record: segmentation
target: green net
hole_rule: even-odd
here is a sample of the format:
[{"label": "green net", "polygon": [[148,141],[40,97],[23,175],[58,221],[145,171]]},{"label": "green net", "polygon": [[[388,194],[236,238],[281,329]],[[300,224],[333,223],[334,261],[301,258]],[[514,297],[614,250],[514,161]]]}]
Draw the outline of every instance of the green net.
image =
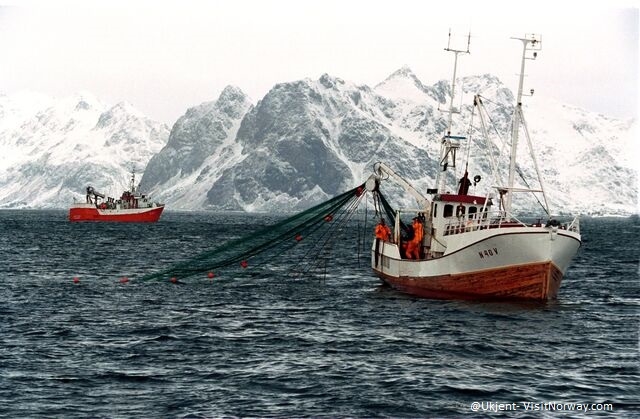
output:
[{"label": "green net", "polygon": [[157,272],[144,276],[143,280],[175,278],[180,279],[206,274],[231,265],[246,267],[268,262],[275,257],[289,252],[291,258],[298,261],[296,268],[300,271],[311,269],[312,264],[308,263],[308,255],[313,255],[313,259],[317,260],[331,250],[331,245],[335,236],[351,217],[365,194],[364,184],[320,204],[247,236],[223,243],[217,247]]},{"label": "green net", "polygon": [[[390,221],[392,226],[395,225],[396,211],[390,204],[386,198],[381,192],[382,191],[376,190],[375,195],[376,199],[379,199],[381,205],[387,217]],[[401,220],[399,222],[400,227],[405,234],[409,234],[412,228],[408,226]]]}]

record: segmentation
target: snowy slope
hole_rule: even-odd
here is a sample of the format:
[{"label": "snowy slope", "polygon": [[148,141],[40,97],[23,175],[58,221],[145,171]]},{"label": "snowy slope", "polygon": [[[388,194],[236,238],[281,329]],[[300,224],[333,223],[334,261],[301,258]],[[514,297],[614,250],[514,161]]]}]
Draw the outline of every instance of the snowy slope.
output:
[{"label": "snowy slope", "polygon": [[558,207],[574,212],[600,215],[629,213],[637,209],[638,189],[638,162],[634,161],[633,142],[637,128],[637,121],[616,119],[544,98],[538,98],[529,102],[527,109],[530,116],[528,122],[532,127],[532,135],[538,143],[548,185],[553,199]]},{"label": "snowy slope", "polygon": [[115,196],[127,188],[131,170],[143,171],[150,157],[160,150],[168,135],[168,130],[165,125],[152,121],[126,103],[120,103],[110,107],[88,93],[83,93],[56,100],[39,95],[21,94],[14,96],[0,96],[0,151],[5,157],[0,163],[0,208],[25,207],[61,208],[68,207],[74,197],[84,199],[84,188],[90,184],[98,190]]},{"label": "snowy slope", "polygon": [[[637,122],[633,120],[618,120],[555,101],[537,94],[524,99],[524,114],[531,135],[533,150],[538,162],[553,212],[589,214],[629,214],[637,210],[638,182],[637,164],[632,161],[633,140]],[[490,134],[495,151],[504,147],[502,141],[509,140],[514,99],[513,92],[494,76],[487,74],[459,78],[457,82],[456,97],[454,101],[461,110],[461,114],[455,116],[452,133],[471,137],[471,149],[470,174],[480,174],[485,180],[478,185],[476,193],[485,193],[491,190],[490,186],[506,182],[508,143],[502,157],[502,182],[494,180],[486,154],[487,145],[480,133],[477,112],[471,126],[473,96],[478,92],[490,113],[490,127],[494,127],[501,135]],[[399,105],[402,111],[395,115],[394,124],[406,129],[405,138],[413,138],[414,143],[422,144],[433,155],[437,155],[439,140],[446,129],[447,114],[437,110],[437,105],[422,95],[423,103],[414,103],[415,92],[408,92],[406,86],[416,86],[413,75],[407,68],[393,74],[375,89]],[[521,130],[518,152],[518,164],[528,181],[535,180],[535,169],[524,134]],[[524,212],[539,208],[530,194],[514,199],[514,208]],[[440,102],[450,103],[450,90],[443,81],[423,90],[441,93]],[[458,157],[458,177],[464,167],[467,142],[465,142]],[[526,187],[519,178],[517,186]],[[412,114],[425,117],[411,119]]]},{"label": "snowy slope", "polygon": [[276,85],[245,117],[235,139],[242,147],[243,160],[223,171],[208,192],[208,208],[255,211],[298,210],[320,202],[366,180],[375,161],[392,159],[406,163],[398,170],[410,179],[419,180],[421,173],[415,168],[429,168],[434,165],[427,153],[394,134],[389,125],[391,120],[385,113],[383,99],[366,86],[355,85],[325,74],[317,80],[308,79]]},{"label": "snowy slope", "polygon": [[[109,108],[87,93],[56,101],[33,93],[0,98],[0,151],[5,157],[0,163],[0,207],[66,207],[73,196],[81,197],[87,183],[106,193],[116,195],[126,186],[131,165],[144,172],[140,187],[173,209],[225,209],[251,211],[298,211],[365,181],[376,161],[384,161],[420,189],[435,187],[442,134],[446,132],[451,89],[447,80],[426,85],[407,67],[403,67],[372,88],[325,74],[316,80],[304,79],[275,85],[255,106],[239,88],[228,86],[217,99],[191,108],[173,125],[170,135],[166,127],[149,120],[125,102]],[[524,100],[524,112],[553,212],[591,214],[630,214],[638,211],[638,164],[634,160],[636,121],[615,119],[551,100],[539,93]],[[505,181],[504,166],[498,177],[494,180],[487,155],[489,149],[496,156],[500,149],[508,149],[514,93],[493,75],[486,74],[459,78],[454,103],[461,113],[455,116],[451,133],[469,137],[458,154],[457,177],[462,175],[468,145],[471,149],[469,173],[483,178],[474,191],[483,194]],[[491,143],[481,137],[477,112],[472,115],[473,94],[480,93],[491,117]],[[529,179],[536,173],[524,138],[521,134],[519,170]],[[515,209],[525,212],[537,211],[537,203],[531,198],[513,201]],[[412,206],[413,200],[395,195],[396,204]],[[453,191],[457,183],[453,177],[448,190]]]},{"label": "snowy slope", "polygon": [[165,203],[172,209],[198,209],[206,206],[207,192],[225,169],[241,162],[243,158],[241,145],[234,141],[243,118],[252,105],[248,96],[237,87],[227,86],[222,92],[217,100],[203,103],[188,110],[174,125],[167,143],[150,161],[141,182],[141,188],[148,191],[157,199]]},{"label": "snowy slope", "polygon": [[[310,206],[365,181],[376,161],[384,161],[421,189],[435,186],[441,139],[448,126],[446,110],[451,96],[449,83],[441,80],[428,87],[407,67],[403,67],[373,88],[356,84],[325,74],[317,80],[307,79],[277,84],[253,107],[244,102],[231,118],[214,109],[222,99],[190,109],[175,125],[167,147],[151,161],[143,183],[176,208],[258,211],[294,211]],[[552,211],[591,214],[633,213],[637,202],[637,173],[626,149],[630,146],[635,122],[617,120],[535,96],[526,98],[525,112],[535,152],[544,176]],[[506,179],[503,168],[501,178],[493,179],[487,155],[487,148],[497,154],[509,136],[514,98],[512,91],[494,76],[486,74],[459,78],[454,102],[461,113],[455,116],[451,133],[470,136],[472,156],[480,157],[469,161],[470,174],[484,177],[474,192],[484,194]],[[490,113],[490,120],[502,139],[492,133],[492,143],[481,140],[477,114],[471,126],[473,96],[479,92]],[[529,179],[536,173],[526,146],[526,139],[521,138],[519,170]],[[539,212],[535,199],[514,199],[515,210]],[[466,154],[465,143],[458,157],[457,176],[461,176]],[[413,200],[395,195],[396,204],[412,206]],[[201,160],[193,162],[194,150],[201,150],[204,142],[210,151],[196,153]],[[457,182],[453,178],[448,190],[453,191]],[[631,179],[623,187],[621,179]],[[192,127],[207,127],[203,132]]]}]

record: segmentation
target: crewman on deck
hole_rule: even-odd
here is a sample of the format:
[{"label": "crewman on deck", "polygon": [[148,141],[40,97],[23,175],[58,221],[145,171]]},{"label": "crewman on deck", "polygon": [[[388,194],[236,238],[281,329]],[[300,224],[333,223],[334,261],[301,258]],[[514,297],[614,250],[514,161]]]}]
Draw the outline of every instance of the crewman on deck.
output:
[{"label": "crewman on deck", "polygon": [[375,235],[375,237],[384,241],[390,241],[391,236],[391,232],[390,228],[386,225],[384,218],[381,218],[379,223],[376,226],[374,231]]},{"label": "crewman on deck", "polygon": [[408,242],[406,254],[408,259],[420,259],[421,255],[421,251],[423,236],[423,225],[419,217],[415,217],[412,224],[413,232],[413,238]]}]

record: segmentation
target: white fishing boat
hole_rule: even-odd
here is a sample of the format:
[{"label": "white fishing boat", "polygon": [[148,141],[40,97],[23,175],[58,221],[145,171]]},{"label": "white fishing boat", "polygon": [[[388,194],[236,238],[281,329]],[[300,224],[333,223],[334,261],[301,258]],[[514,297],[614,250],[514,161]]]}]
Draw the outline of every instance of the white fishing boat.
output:
[{"label": "white fishing boat", "polygon": [[[564,275],[581,245],[579,217],[562,224],[552,217],[534,151],[522,110],[523,86],[526,61],[536,58],[541,46],[541,38],[535,34],[516,39],[523,44],[519,82],[512,122],[511,141],[507,181],[502,184],[495,160],[490,159],[496,183],[488,195],[480,196],[468,194],[471,183],[467,169],[459,180],[449,172],[456,168],[457,151],[466,137],[452,134],[452,120],[458,56],[469,52],[468,45],[466,51],[447,48],[455,57],[447,132],[442,137],[439,173],[436,188],[421,192],[383,163],[376,163],[373,175],[366,183],[366,188],[380,198],[379,189],[381,183],[392,179],[418,202],[417,208],[400,209],[389,217],[394,229],[389,241],[377,237],[373,243],[371,260],[373,271],[388,285],[403,292],[422,297],[442,299],[547,300],[556,298]],[[519,138],[524,132],[538,179],[535,189],[516,185],[517,157]],[[546,221],[532,223],[519,220],[513,212],[513,201],[515,194],[535,194],[547,214]],[[481,96],[474,97],[474,113],[477,109],[482,128],[486,135],[485,112]],[[408,215],[415,217],[413,228],[403,225],[401,218]],[[406,237],[402,229],[409,232],[414,238]],[[479,176],[474,176],[475,184],[480,180]],[[467,155],[467,165],[473,156]]]}]

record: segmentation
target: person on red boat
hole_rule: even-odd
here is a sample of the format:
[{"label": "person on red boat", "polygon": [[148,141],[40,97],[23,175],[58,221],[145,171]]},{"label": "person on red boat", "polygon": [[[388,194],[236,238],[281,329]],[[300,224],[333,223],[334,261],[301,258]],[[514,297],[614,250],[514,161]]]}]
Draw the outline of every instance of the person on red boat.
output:
[{"label": "person on red boat", "polygon": [[376,226],[374,231],[375,235],[375,237],[384,241],[390,241],[391,236],[391,232],[390,228],[386,225],[384,218],[381,218],[379,223]]},{"label": "person on red boat", "polygon": [[407,258],[412,259],[420,259],[421,255],[421,249],[423,237],[423,225],[419,217],[415,217],[412,224],[413,232],[413,237],[407,244],[407,248],[406,252]]}]

